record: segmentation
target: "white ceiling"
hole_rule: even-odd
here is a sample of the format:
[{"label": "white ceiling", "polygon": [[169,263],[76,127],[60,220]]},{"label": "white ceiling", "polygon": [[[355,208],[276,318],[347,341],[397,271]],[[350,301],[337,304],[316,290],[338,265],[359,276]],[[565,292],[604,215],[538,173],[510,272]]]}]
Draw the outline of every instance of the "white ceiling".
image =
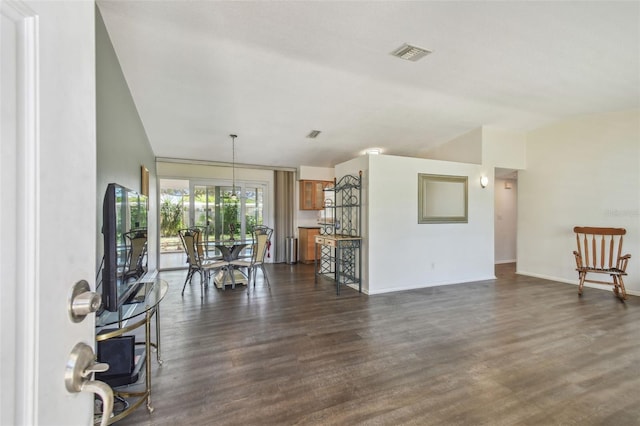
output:
[{"label": "white ceiling", "polygon": [[[525,131],[571,116],[640,107],[640,2],[587,1],[503,2],[278,1],[244,2],[198,1],[132,1],[98,0],[98,5],[156,156],[226,162],[231,162],[231,133],[236,133],[236,161],[240,163],[284,167],[303,165],[328,167],[360,155],[365,148],[380,147],[385,154],[424,157],[427,150],[483,125]],[[405,42],[433,50],[432,54],[415,63],[398,59],[389,54]],[[305,138],[312,129],[323,131],[317,139]]]}]

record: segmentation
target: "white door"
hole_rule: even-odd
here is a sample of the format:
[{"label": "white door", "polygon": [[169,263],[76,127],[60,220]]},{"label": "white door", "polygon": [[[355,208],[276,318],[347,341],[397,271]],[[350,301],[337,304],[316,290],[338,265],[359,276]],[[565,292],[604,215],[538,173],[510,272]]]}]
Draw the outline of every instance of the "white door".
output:
[{"label": "white door", "polygon": [[0,2],[1,58],[0,103],[2,115],[0,138],[0,336],[1,352],[0,425],[88,425],[92,423],[93,394],[69,394],[64,385],[65,365],[75,344],[80,341],[94,347],[94,317],[90,316],[80,323],[73,323],[68,315],[69,294],[74,282],[83,279],[95,286],[96,192],[94,3],[89,1],[73,2],[27,2],[4,0]]}]

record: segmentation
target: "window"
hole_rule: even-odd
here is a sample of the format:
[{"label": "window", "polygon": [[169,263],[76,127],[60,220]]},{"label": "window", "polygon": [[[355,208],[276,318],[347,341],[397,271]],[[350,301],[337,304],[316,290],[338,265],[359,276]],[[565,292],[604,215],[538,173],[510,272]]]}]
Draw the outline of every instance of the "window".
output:
[{"label": "window", "polygon": [[205,228],[205,239],[218,239],[243,238],[250,235],[254,226],[263,224],[264,196],[264,185],[240,183],[236,188],[236,198],[232,197],[233,193],[232,187],[228,186],[194,184],[191,199],[193,213],[191,223]]},{"label": "window", "polygon": [[167,179],[160,179],[160,194],[161,252],[160,269],[184,267],[186,259],[176,230],[192,226],[203,227],[203,236],[205,240],[238,239],[250,236],[254,226],[264,224],[265,198],[267,184],[252,182],[236,182],[236,198],[232,197],[232,188],[228,183]]}]

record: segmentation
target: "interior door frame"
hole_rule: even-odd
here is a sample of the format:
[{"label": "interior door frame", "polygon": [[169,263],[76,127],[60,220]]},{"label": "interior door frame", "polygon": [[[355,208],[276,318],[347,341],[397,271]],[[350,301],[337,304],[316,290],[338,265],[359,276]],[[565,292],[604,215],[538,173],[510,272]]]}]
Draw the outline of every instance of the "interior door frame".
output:
[{"label": "interior door frame", "polygon": [[[2,140],[3,147],[14,143],[15,162],[13,186],[11,182],[0,182],[2,192],[15,191],[15,232],[13,241],[15,245],[14,264],[14,274],[2,286],[2,301],[3,321],[8,314],[14,318],[11,327],[4,320],[1,329],[3,347],[12,349],[13,364],[3,365],[3,369],[12,368],[9,378],[3,371],[2,400],[2,411],[9,410],[9,414],[2,414],[13,417],[17,424],[35,424],[37,420],[38,371],[37,354],[39,310],[34,301],[38,301],[38,246],[39,230],[38,226],[39,196],[38,180],[39,176],[39,112],[38,61],[39,54],[38,33],[38,15],[22,2],[6,0],[1,3],[2,18],[12,21],[16,27],[15,86],[15,138]],[[3,393],[7,391],[13,394],[11,399]],[[10,225],[3,220],[4,227]],[[3,259],[4,263],[12,260]]]}]

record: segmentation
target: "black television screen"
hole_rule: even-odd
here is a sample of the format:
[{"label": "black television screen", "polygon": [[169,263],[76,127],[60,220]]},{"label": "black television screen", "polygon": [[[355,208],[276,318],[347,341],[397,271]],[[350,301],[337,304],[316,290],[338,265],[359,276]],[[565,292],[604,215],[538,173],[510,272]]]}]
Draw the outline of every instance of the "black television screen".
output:
[{"label": "black television screen", "polygon": [[136,288],[137,283],[146,270],[146,261],[143,265],[143,258],[146,259],[147,220],[148,202],[147,197],[115,183],[107,185],[103,205],[103,225],[102,230],[104,241],[104,266],[102,272],[102,291],[103,309],[109,311],[116,312]]}]

